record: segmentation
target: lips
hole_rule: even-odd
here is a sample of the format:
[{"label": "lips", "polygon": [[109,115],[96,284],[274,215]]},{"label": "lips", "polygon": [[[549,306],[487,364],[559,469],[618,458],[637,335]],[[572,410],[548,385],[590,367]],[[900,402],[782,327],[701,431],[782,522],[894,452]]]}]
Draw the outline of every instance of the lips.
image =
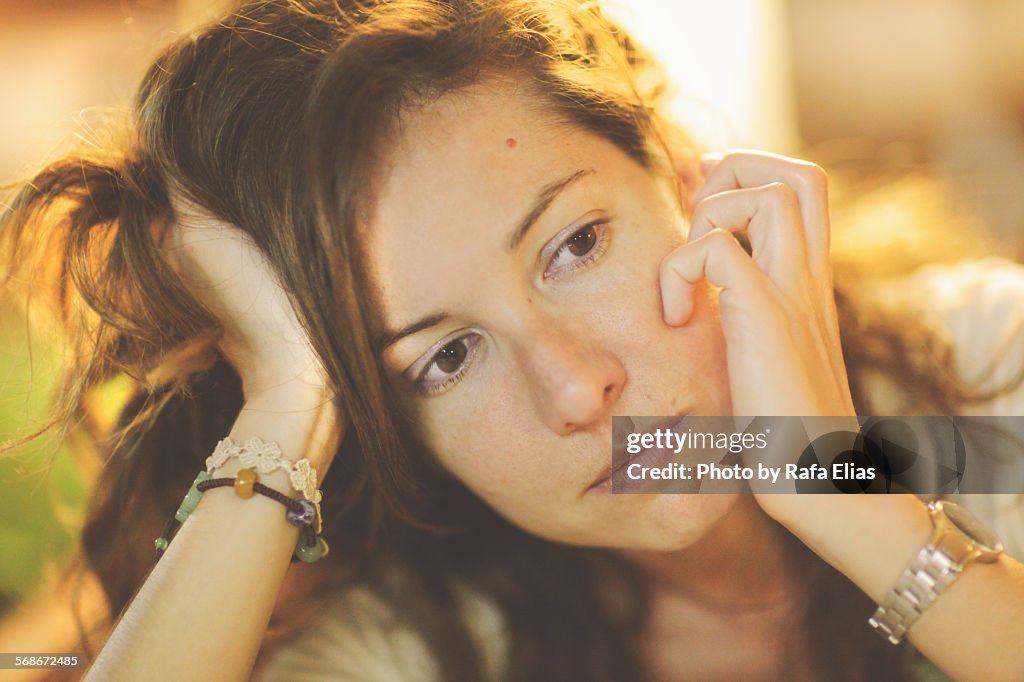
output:
[{"label": "lips", "polygon": [[613,469],[610,464],[605,467],[600,476],[589,488],[594,489],[604,487],[610,487],[613,478],[617,476],[631,464],[636,463],[642,466],[654,466],[664,462],[666,454],[672,452],[665,449],[651,448],[653,449],[646,449],[634,454],[627,454],[619,465]]},{"label": "lips", "polygon": [[683,418],[688,414],[688,410],[673,416],[645,417],[631,417],[627,418],[632,422],[632,428],[618,435],[622,436],[613,442],[612,462],[604,467],[588,488],[587,493],[598,489],[610,491],[612,478],[631,464],[636,463],[646,466],[652,466],[663,463],[667,454],[675,454],[672,450],[661,448],[648,448],[636,453],[628,453],[626,449],[627,445],[626,438],[629,433],[644,432],[652,432],[658,429],[666,429],[671,428],[682,422]]}]

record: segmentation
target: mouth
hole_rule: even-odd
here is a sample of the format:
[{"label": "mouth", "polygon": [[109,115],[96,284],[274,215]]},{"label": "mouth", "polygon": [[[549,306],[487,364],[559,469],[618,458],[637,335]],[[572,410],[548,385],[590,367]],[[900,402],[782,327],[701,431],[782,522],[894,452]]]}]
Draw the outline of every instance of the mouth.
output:
[{"label": "mouth", "polygon": [[[631,464],[636,463],[655,464],[663,458],[664,448],[648,448],[636,453],[627,453],[624,444],[615,444],[612,461],[605,465],[584,493],[606,494],[611,492],[613,478]],[[690,411],[686,410],[676,415],[667,417],[652,418],[644,422],[643,431],[649,431],[660,428],[671,428],[677,425]],[[634,428],[634,432],[640,429]]]}]

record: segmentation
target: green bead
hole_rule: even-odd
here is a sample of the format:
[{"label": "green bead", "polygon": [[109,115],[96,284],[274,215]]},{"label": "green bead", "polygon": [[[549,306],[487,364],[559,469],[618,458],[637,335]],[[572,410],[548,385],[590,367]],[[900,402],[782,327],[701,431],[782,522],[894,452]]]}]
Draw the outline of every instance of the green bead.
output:
[{"label": "green bead", "polygon": [[327,554],[329,550],[327,543],[320,537],[318,537],[316,545],[311,547],[306,545],[304,536],[300,536],[294,553],[301,561],[309,563],[315,562]]},{"label": "green bead", "polygon": [[197,505],[203,493],[197,489],[198,484],[212,478],[212,474],[202,470],[196,477],[193,483],[183,499],[175,515],[175,519],[181,524],[185,521]]},{"label": "green bead", "polygon": [[163,537],[155,539],[154,543],[156,551],[161,552],[166,551],[169,545],[168,540]]}]

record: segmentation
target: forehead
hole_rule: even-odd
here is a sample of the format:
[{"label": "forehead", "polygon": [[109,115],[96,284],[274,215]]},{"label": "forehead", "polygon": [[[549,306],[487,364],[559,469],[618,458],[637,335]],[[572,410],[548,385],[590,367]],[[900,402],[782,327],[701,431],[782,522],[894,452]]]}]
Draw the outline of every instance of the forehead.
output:
[{"label": "forehead", "polygon": [[439,286],[445,281],[464,281],[480,277],[490,263],[503,255],[506,239],[544,186],[582,169],[594,167],[595,158],[608,153],[599,138],[565,122],[543,106],[540,96],[514,84],[492,83],[465,88],[404,116],[387,150],[375,186],[375,199],[361,226],[372,287],[387,327],[416,315],[430,314],[439,304]]}]

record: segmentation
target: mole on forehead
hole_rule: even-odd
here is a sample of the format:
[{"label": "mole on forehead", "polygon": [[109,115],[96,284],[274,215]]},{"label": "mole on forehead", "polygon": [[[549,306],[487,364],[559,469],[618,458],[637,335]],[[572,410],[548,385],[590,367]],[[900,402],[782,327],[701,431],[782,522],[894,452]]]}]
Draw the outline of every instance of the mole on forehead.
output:
[{"label": "mole on forehead", "polygon": [[510,148],[514,148],[517,144],[516,138],[510,137],[506,139],[505,144]]}]

